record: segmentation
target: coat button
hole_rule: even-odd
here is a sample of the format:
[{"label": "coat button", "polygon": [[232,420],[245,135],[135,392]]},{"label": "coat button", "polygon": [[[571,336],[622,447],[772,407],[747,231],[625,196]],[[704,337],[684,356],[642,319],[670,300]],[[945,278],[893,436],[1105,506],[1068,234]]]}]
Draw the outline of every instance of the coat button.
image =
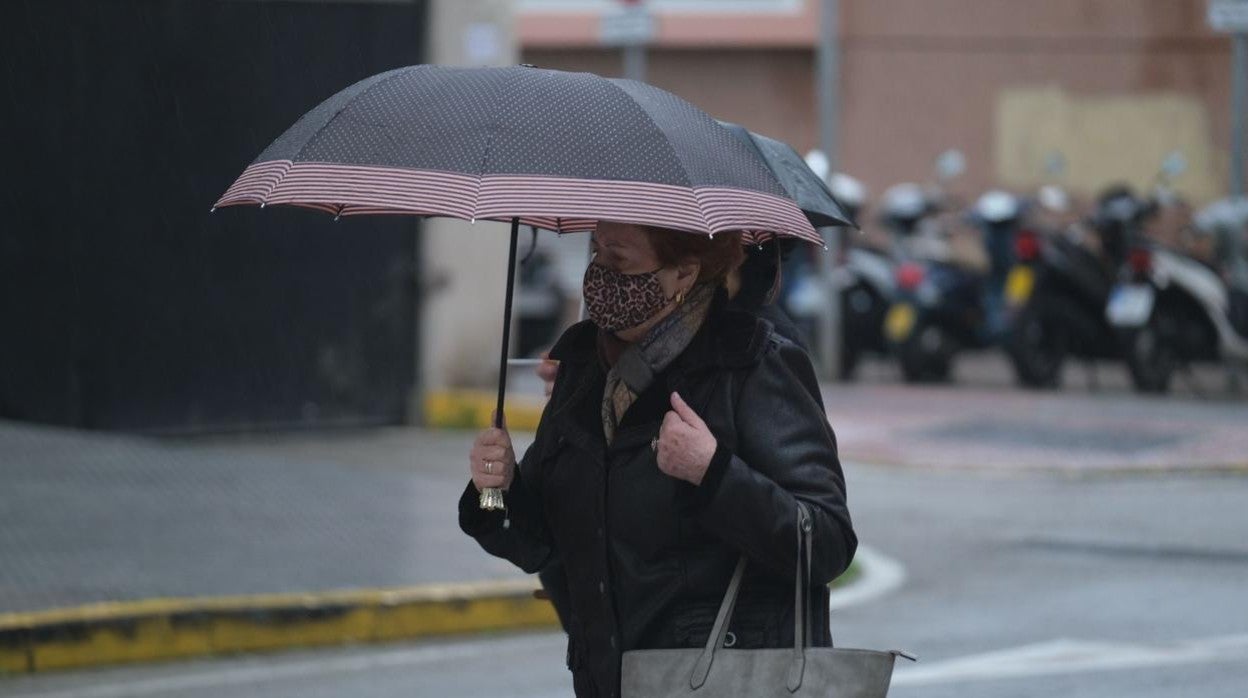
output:
[{"label": "coat button", "polygon": [[600,581],[599,587],[600,593],[605,595],[606,591],[605,582]]}]

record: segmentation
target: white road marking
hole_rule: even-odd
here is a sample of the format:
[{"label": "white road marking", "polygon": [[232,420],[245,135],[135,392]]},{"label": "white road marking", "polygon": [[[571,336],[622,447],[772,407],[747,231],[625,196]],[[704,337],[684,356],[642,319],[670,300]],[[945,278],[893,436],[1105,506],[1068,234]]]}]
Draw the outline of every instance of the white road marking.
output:
[{"label": "white road marking", "polygon": [[561,633],[517,636],[494,640],[476,640],[441,644],[402,650],[374,652],[348,657],[287,661],[276,658],[263,658],[265,665],[249,667],[226,667],[157,678],[120,681],[112,683],[97,683],[87,687],[17,694],[8,698],[126,698],[167,693],[173,691],[213,687],[247,685],[322,675],[365,672],[383,668],[412,666],[479,657],[496,657],[511,651],[548,651],[557,653],[567,645],[565,637]]},{"label": "white road marking", "polygon": [[889,594],[901,586],[906,578],[905,567],[899,562],[886,556],[870,547],[859,545],[855,557],[861,571],[860,577],[847,587],[833,590],[830,594],[829,606],[832,611],[868,602]]},{"label": "white road marking", "polygon": [[1232,661],[1248,661],[1248,634],[1203,638],[1167,645],[1145,645],[1061,639],[999,651],[974,655],[907,668],[899,668],[894,674],[892,686],[904,686],[1015,678],[1052,674],[1070,674],[1086,672]]}]

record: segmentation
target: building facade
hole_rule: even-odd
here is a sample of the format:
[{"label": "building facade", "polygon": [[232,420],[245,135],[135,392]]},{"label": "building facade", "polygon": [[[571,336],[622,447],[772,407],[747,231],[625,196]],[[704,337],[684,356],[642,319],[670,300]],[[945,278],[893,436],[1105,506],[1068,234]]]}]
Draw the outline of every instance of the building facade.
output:
[{"label": "building facade", "polygon": [[[1025,189],[1056,178],[1085,196],[1113,180],[1148,186],[1168,153],[1181,151],[1189,169],[1174,183],[1191,198],[1204,201],[1225,192],[1229,163],[1230,41],[1207,28],[1203,0],[840,0],[839,167],[863,179],[875,193],[893,182],[931,180],[935,156],[953,147],[967,155],[968,171],[958,184],[968,194],[996,185]],[[814,75],[820,0],[647,0],[657,19],[657,37],[649,52],[647,80],[681,95],[715,115],[789,142],[802,152],[817,145]],[[621,3],[604,0],[517,0],[517,29],[523,60],[546,67],[620,75],[620,51],[600,44],[599,19]]]}]

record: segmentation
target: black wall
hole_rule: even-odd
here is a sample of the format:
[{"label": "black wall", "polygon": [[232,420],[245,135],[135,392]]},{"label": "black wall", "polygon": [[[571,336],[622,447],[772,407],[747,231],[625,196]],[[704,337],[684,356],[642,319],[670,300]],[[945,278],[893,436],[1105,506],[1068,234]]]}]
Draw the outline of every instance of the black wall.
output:
[{"label": "black wall", "polygon": [[209,207],[261,150],[304,112],[335,92],[373,73],[423,61],[425,2],[393,3],[42,0],[2,4],[0,139],[3,144],[0,231],[0,417],[93,428],[150,431],[206,430],[328,423],[398,422],[414,380],[416,222],[400,217],[342,219],[290,208],[229,208],[210,214]]}]

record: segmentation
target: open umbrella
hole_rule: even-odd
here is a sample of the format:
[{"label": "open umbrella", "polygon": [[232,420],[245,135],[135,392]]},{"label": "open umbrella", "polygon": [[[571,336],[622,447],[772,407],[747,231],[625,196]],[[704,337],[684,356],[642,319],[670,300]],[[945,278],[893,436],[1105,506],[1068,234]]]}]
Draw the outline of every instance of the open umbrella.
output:
[{"label": "open umbrella", "polygon": [[748,143],[762,159],[790,198],[794,199],[814,227],[856,227],[856,225],[833,195],[826,182],[810,169],[803,158],[790,146],[784,142],[753,132],[733,122],[718,122],[744,143]]},{"label": "open umbrella", "polygon": [[[348,87],[308,112],[259,155],[217,202],[216,206],[285,204],[314,208],[336,215],[403,214],[512,222],[496,423],[501,426],[518,230],[522,223],[561,232],[590,231],[599,219],[660,226],[697,234],[742,231],[747,242],[758,242],[782,234],[822,244],[821,238],[754,150],[702,111],[674,95],[644,83],[530,67],[470,68],[418,65],[380,73]],[[501,492],[482,492],[482,507],[502,508]]]}]

